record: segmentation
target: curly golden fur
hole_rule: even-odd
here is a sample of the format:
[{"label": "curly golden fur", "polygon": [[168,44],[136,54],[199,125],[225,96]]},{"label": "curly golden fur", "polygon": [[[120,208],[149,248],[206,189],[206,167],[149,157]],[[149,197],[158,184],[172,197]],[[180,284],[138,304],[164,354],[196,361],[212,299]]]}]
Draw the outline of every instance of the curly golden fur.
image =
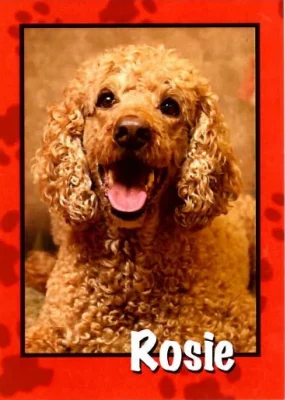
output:
[{"label": "curly golden fur", "polygon": [[[54,261],[47,255],[48,272],[52,270],[48,279],[45,303],[36,322],[26,333],[26,352],[130,352],[130,330],[151,329],[159,339],[159,345],[166,339],[176,340],[182,344],[188,339],[202,341],[205,330],[214,333],[217,340],[226,339],[232,342],[236,351],[255,352],[255,299],[248,289],[254,238],[254,201],[249,197],[242,197],[230,206],[229,202],[237,199],[241,188],[241,177],[229,140],[228,130],[217,107],[217,97],[211,90],[207,80],[186,60],[178,57],[175,51],[162,47],[128,46],[108,51],[83,65],[67,89],[62,102],[50,108],[48,125],[44,134],[43,143],[36,156],[34,174],[39,184],[42,197],[50,208],[55,242],[60,248]],[[142,148],[132,151],[132,160],[156,171],[167,171],[162,181],[148,195],[146,206],[137,218],[125,220],[113,213],[100,167],[109,168],[123,160],[127,152],[114,141],[114,132],[120,118],[132,115],[148,123],[152,139]],[[34,257],[34,262],[28,261],[28,276],[36,280],[37,270],[41,270],[38,287],[43,288],[43,257]],[[175,115],[165,115],[160,106],[165,98],[175,99],[180,111]],[[115,94],[114,104],[106,108],[97,106],[99,95],[106,89]],[[240,211],[250,207],[252,211],[244,214]]]}]

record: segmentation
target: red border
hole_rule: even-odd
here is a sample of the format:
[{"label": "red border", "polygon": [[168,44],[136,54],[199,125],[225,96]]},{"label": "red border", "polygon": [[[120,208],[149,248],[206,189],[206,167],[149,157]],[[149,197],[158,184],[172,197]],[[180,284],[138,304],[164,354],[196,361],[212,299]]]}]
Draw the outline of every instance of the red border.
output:
[{"label": "red border", "polygon": [[[283,37],[282,2],[275,0],[233,0],[229,1],[203,0],[123,0],[87,0],[35,1],[1,0],[0,6],[1,64],[0,85],[1,89],[0,116],[0,178],[1,182],[0,245],[1,254],[0,279],[0,397],[12,397],[16,399],[58,399],[68,400],[89,399],[126,399],[201,398],[284,399],[283,378],[284,374],[283,363],[284,282],[283,263],[283,159],[283,72],[282,53]],[[128,358],[27,359],[19,357],[19,228],[17,221],[19,208],[19,135],[18,130],[19,76],[18,41],[17,36],[19,22],[39,22],[94,23],[101,21],[108,22],[128,22],[223,23],[260,23],[260,72],[261,94],[260,112],[261,118],[260,144],[261,148],[261,225],[262,231],[261,244],[262,312],[261,358],[237,358],[237,367],[229,374],[216,373],[212,375],[206,373],[192,374],[182,370],[178,375],[168,374],[160,370],[155,375],[145,368],[140,376],[131,372]]]}]

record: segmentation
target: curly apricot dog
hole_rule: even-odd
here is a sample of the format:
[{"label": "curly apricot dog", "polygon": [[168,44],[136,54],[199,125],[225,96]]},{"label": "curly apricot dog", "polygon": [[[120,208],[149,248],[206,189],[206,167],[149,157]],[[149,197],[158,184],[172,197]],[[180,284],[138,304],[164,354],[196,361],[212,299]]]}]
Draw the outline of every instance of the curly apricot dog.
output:
[{"label": "curly apricot dog", "polygon": [[[217,99],[205,78],[184,59],[179,58],[176,53],[163,47],[135,46],[131,45],[106,52],[82,66],[66,91],[63,101],[49,110],[49,123],[35,161],[34,174],[39,184],[42,197],[49,207],[52,218],[54,241],[60,248],[54,261],[47,255],[47,270],[51,271],[47,281],[45,302],[39,317],[26,334],[26,352],[130,352],[130,331],[148,328],[153,331],[161,343],[167,339],[184,343],[188,338],[202,343],[205,330],[214,333],[217,340],[225,339],[232,342],[236,351],[255,352],[255,299],[248,289],[254,250],[254,202],[248,195],[229,206],[229,202],[236,200],[240,192],[241,178],[229,141],[228,130],[216,105]],[[44,288],[44,256],[39,257],[39,265],[34,255],[34,262],[27,261],[27,278],[33,276],[36,283],[39,270],[38,287]]]}]

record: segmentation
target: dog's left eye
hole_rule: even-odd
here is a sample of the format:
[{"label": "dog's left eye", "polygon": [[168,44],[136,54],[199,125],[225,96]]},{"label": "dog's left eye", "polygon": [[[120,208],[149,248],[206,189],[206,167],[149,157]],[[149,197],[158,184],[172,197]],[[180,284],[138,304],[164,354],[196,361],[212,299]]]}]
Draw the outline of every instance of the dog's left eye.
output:
[{"label": "dog's left eye", "polygon": [[109,90],[105,90],[101,92],[97,100],[96,106],[98,107],[107,108],[111,108],[116,101],[114,93]]},{"label": "dog's left eye", "polygon": [[164,100],[163,101],[160,105],[159,108],[163,114],[171,116],[178,116],[180,112],[180,108],[177,102],[173,99],[169,97]]}]

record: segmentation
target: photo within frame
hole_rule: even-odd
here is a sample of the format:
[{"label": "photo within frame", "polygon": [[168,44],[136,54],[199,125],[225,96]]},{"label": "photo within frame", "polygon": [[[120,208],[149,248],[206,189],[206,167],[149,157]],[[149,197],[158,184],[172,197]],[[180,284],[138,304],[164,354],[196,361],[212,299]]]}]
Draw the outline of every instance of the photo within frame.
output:
[{"label": "photo within frame", "polygon": [[22,205],[25,215],[22,268],[26,275],[22,283],[22,351],[25,355],[131,355],[131,333],[148,329],[158,339],[153,350],[156,355],[165,340],[177,341],[182,347],[190,339],[200,344],[200,354],[205,351],[204,332],[213,333],[215,341],[229,340],[236,354],[255,356],[260,352],[259,301],[259,239],[256,233],[259,198],[259,134],[258,29],[256,25],[245,26],[241,24],[213,26],[110,26],[78,27],[74,26],[24,27],[22,63],[22,102],[25,124],[22,128],[22,139],[25,149],[25,194]]}]

